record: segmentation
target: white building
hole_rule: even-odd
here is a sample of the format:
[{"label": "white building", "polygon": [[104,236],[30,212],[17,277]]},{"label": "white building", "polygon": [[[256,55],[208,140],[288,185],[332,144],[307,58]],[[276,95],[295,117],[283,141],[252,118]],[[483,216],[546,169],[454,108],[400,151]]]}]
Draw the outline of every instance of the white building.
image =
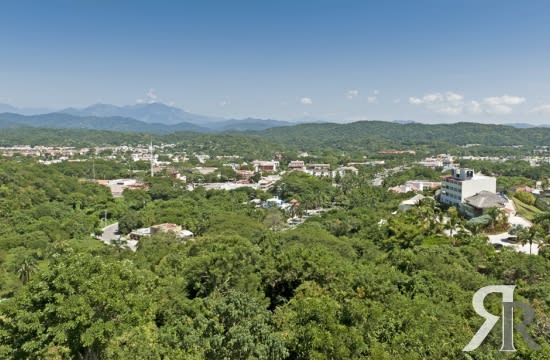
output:
[{"label": "white building", "polygon": [[472,196],[482,191],[487,191],[492,193],[496,193],[496,178],[478,174],[475,174],[473,170],[469,169],[451,169],[451,175],[442,180],[441,187],[440,200],[442,203],[460,208],[464,201],[464,199]]},{"label": "white building", "polygon": [[351,173],[355,175],[359,174],[358,173],[358,169],[352,166],[341,166],[336,169],[337,170],[332,171],[332,177],[336,177],[336,173],[337,174],[342,177],[346,175],[346,173]]},{"label": "white building", "polygon": [[409,199],[402,201],[399,205],[399,210],[404,211],[406,211],[411,208],[417,206],[420,202],[421,201],[426,198],[423,194],[418,194],[413,197]]}]

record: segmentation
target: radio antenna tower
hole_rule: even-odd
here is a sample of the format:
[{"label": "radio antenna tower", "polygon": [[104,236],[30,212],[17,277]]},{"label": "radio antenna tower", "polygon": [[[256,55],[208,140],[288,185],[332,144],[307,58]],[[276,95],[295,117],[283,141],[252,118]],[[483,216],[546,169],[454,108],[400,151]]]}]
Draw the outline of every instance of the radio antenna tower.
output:
[{"label": "radio antenna tower", "polygon": [[154,161],[153,150],[152,139],[151,137],[150,148],[150,174],[152,178],[154,175]]}]

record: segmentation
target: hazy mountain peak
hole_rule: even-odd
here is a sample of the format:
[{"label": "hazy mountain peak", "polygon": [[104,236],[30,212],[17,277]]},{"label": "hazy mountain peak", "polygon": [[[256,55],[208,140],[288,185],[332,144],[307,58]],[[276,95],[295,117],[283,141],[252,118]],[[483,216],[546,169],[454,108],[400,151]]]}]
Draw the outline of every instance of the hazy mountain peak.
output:
[{"label": "hazy mountain peak", "polygon": [[148,123],[158,123],[171,125],[182,123],[191,123],[201,125],[208,123],[216,122],[225,120],[226,119],[200,115],[187,112],[179,108],[170,106],[159,102],[141,103],[131,105],[121,106],[99,103],[81,109],[69,108],[61,112],[79,116],[92,116],[105,117],[118,116],[136,119]]}]

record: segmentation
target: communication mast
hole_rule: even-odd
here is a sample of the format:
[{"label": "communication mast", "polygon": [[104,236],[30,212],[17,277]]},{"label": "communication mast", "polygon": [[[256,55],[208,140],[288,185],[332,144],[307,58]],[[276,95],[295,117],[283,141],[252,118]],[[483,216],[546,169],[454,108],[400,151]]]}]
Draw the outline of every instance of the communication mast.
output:
[{"label": "communication mast", "polygon": [[154,162],[153,149],[152,140],[151,138],[150,147],[150,174],[152,178],[154,175]]}]

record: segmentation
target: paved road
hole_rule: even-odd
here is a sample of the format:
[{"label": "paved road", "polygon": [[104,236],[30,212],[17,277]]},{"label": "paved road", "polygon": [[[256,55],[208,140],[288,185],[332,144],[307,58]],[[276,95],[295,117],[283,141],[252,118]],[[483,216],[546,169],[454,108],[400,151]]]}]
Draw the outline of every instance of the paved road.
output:
[{"label": "paved road", "polygon": [[508,232],[504,233],[498,234],[488,236],[490,244],[499,244],[503,246],[507,246],[512,248],[519,252],[536,255],[538,252],[538,248],[537,244],[532,244],[532,247],[528,244],[522,246],[521,243],[516,243],[505,241],[505,239],[511,236]]},{"label": "paved road", "polygon": [[108,245],[110,245],[115,241],[120,239],[120,235],[118,233],[118,222],[107,226],[102,229],[103,231],[102,235],[98,239]]},{"label": "paved road", "polygon": [[[97,238],[107,245],[113,245],[114,242],[120,240],[121,237],[118,233],[118,222],[103,228],[103,234]],[[125,240],[124,245],[129,249],[135,252],[137,248],[138,241],[134,240]]]},{"label": "paved road", "polygon": [[[512,243],[504,240],[512,235],[508,232],[499,234],[489,235],[489,242],[493,244],[500,244],[503,246],[508,246],[514,248],[516,251],[521,252],[528,254],[538,254],[538,245],[536,244],[528,245],[530,244],[522,245],[519,243]],[[517,215],[515,205],[509,198],[507,207],[512,209],[512,213],[508,216],[508,222],[512,225],[517,225],[528,228],[532,226],[532,223],[521,216]]]}]

